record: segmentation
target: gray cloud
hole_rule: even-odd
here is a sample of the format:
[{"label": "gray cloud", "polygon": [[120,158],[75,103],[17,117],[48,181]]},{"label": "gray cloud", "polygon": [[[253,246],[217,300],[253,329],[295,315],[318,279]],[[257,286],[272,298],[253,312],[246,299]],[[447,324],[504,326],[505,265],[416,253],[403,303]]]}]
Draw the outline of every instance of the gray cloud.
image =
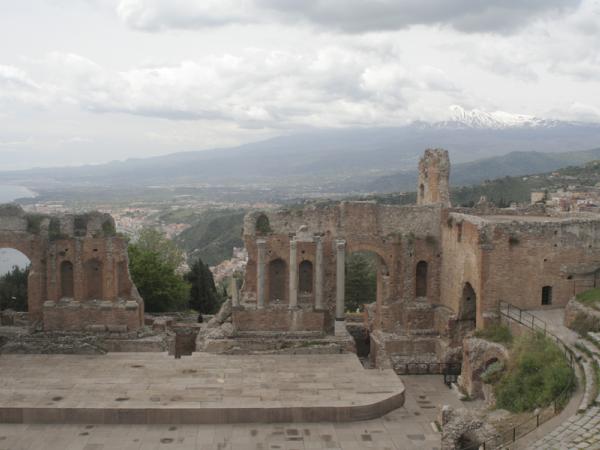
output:
[{"label": "gray cloud", "polygon": [[414,25],[447,25],[464,32],[484,32],[505,33],[513,31],[544,15],[561,12],[578,7],[582,0],[491,0],[485,1],[463,0],[381,0],[375,1],[357,0],[177,0],[121,0],[118,9],[119,17],[132,27],[150,31],[172,28],[199,28],[236,23],[302,21],[325,28],[351,33],[401,29]]}]

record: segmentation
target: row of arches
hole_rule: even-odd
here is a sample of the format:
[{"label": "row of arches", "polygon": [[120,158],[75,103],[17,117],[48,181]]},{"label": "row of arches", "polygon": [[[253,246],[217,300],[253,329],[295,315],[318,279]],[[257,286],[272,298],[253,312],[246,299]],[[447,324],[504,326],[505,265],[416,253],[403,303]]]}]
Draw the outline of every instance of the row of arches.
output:
[{"label": "row of arches", "polygon": [[[281,258],[277,258],[270,261],[268,265],[268,291],[266,297],[269,303],[283,303],[287,302],[289,285],[288,274],[288,264]],[[314,283],[314,270],[313,263],[308,260],[302,260],[298,267],[298,289],[299,297],[307,299],[311,298],[315,288]],[[425,261],[419,261],[416,266],[415,273],[415,293],[416,297],[427,297],[428,293],[428,263]],[[387,275],[387,268],[384,269]],[[382,268],[377,268],[378,272]]]}]

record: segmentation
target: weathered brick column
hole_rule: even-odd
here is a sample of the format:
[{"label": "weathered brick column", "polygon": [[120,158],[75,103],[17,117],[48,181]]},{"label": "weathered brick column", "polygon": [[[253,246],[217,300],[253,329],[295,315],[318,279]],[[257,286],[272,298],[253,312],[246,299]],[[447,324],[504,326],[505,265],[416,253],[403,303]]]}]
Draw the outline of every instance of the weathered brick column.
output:
[{"label": "weathered brick column", "polygon": [[298,275],[297,252],[297,242],[294,237],[290,241],[290,248],[289,271],[289,309],[293,309],[297,308],[298,298]]},{"label": "weathered brick column", "polygon": [[345,253],[346,241],[342,240],[336,240],[336,249],[337,251],[336,258],[336,317],[335,330],[336,334],[341,334],[345,318]]},{"label": "weathered brick column", "polygon": [[258,251],[257,260],[257,308],[263,309],[265,304],[265,274],[266,252],[266,242],[264,239],[260,239],[256,241]]},{"label": "weathered brick column", "polygon": [[321,237],[318,236],[314,238],[316,242],[315,275],[315,309],[320,310],[324,309],[323,306],[323,245]]}]

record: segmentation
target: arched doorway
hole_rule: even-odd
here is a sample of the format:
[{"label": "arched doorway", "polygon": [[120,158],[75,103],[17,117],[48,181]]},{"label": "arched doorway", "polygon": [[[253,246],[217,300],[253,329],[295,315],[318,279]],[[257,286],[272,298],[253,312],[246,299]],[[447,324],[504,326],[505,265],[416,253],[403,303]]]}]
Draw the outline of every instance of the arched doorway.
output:
[{"label": "arched doorway", "polygon": [[281,258],[277,258],[269,263],[269,269],[268,273],[269,279],[268,287],[269,287],[268,297],[269,304],[275,305],[278,304],[288,304],[287,287],[287,265]]},{"label": "arched doorway", "polygon": [[466,282],[463,288],[462,296],[459,311],[458,318],[462,325],[461,327],[463,331],[468,331],[475,328],[477,315],[477,298],[476,293],[472,286],[469,282]]},{"label": "arched doorway", "polygon": [[84,265],[84,273],[85,285],[86,299],[103,299],[103,289],[102,285],[103,277],[103,272],[102,262],[95,258],[87,261]]},{"label": "arched doorway", "polygon": [[415,294],[416,297],[427,297],[428,273],[428,265],[426,261],[421,261],[416,265]]},{"label": "arched doorway", "polygon": [[69,261],[62,261],[60,268],[60,290],[61,298],[74,298],[74,285],[73,264]]},{"label": "arched doorway", "polygon": [[314,278],[313,265],[311,261],[305,260],[300,263],[299,267],[298,280],[298,287],[299,303],[309,305],[313,304]]},{"label": "arched doorway", "polygon": [[31,262],[27,256],[18,250],[11,248],[0,248],[0,310],[4,310],[9,309],[17,311],[28,311],[28,286]]},{"label": "arched doorway", "polygon": [[389,272],[387,266],[380,255],[372,251],[356,251],[350,253],[346,259],[345,294],[346,311],[353,312],[362,310],[364,305],[381,301],[386,291],[386,285],[389,278]]}]

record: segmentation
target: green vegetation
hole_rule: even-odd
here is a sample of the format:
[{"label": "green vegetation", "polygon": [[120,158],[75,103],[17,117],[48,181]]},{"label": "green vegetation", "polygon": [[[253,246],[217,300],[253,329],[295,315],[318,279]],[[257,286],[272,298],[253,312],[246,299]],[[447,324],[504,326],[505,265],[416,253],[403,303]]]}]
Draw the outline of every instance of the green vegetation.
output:
[{"label": "green vegetation", "polygon": [[147,312],[161,312],[181,310],[185,309],[188,304],[190,286],[177,271],[183,261],[183,252],[172,242],[159,232],[151,229],[145,229],[140,234],[140,239],[134,244],[129,245],[130,270],[132,278],[145,302]]},{"label": "green vegetation", "polygon": [[493,384],[499,381],[502,375],[505,368],[504,364],[500,361],[496,361],[488,366],[485,371],[481,374],[481,378],[484,383]]},{"label": "green vegetation", "polygon": [[600,310],[600,288],[594,288],[578,294],[577,293],[576,300],[583,304],[587,306],[595,309]]},{"label": "green vegetation", "polygon": [[[268,218],[263,214],[261,214],[258,218],[256,224],[256,230],[257,234],[264,235],[268,234],[268,233],[272,232]],[[299,210],[295,212],[302,212],[302,210]]]},{"label": "green vegetation", "polygon": [[116,235],[116,230],[115,226],[113,222],[109,220],[106,220],[102,225],[102,229],[105,237],[112,237]]},{"label": "green vegetation", "polygon": [[474,335],[478,338],[484,339],[488,341],[503,344],[510,346],[513,341],[513,337],[509,327],[506,325],[499,323],[487,326],[483,329],[475,331]]},{"label": "green vegetation", "polygon": [[376,302],[377,284],[376,262],[372,254],[367,253],[357,252],[350,255],[347,260],[346,265],[345,291],[346,307],[348,311],[355,311],[362,308],[364,304]]},{"label": "green vegetation", "polygon": [[564,353],[555,342],[539,333],[535,334],[527,334],[515,339],[507,367],[505,371],[494,386],[497,402],[496,407],[514,412],[530,411],[539,407],[545,407],[557,399],[565,403],[569,393],[575,386],[575,378],[573,370],[569,365]]},{"label": "green vegetation", "polygon": [[203,314],[213,314],[217,312],[224,299],[217,291],[212,274],[208,266],[203,263],[199,258],[192,266],[190,271],[185,277],[187,282],[189,282],[191,287],[190,292],[189,307]]},{"label": "green vegetation", "polygon": [[215,265],[231,257],[233,247],[243,247],[242,232],[245,210],[208,210],[193,218],[192,226],[183,232],[175,238],[176,243],[184,249],[188,255],[189,260],[194,260],[201,257],[204,262],[209,265]]},{"label": "green vegetation", "polygon": [[151,228],[145,228],[140,231],[135,247],[143,251],[153,252],[159,255],[165,263],[177,269],[185,262],[185,255],[182,249],[177,246],[175,242],[167,238],[161,231]]},{"label": "green vegetation", "polygon": [[44,219],[47,216],[45,216],[41,214],[28,214],[27,217],[27,231],[30,233],[35,234],[39,234],[41,230],[41,224]]},{"label": "green vegetation", "polygon": [[29,267],[22,269],[14,265],[13,270],[0,277],[0,310],[9,309],[17,311],[27,311],[27,287],[29,271]]},{"label": "green vegetation", "polygon": [[576,314],[575,318],[571,324],[570,328],[577,332],[579,335],[585,336],[591,332],[596,332],[600,331],[600,320],[596,317],[580,312]]}]

